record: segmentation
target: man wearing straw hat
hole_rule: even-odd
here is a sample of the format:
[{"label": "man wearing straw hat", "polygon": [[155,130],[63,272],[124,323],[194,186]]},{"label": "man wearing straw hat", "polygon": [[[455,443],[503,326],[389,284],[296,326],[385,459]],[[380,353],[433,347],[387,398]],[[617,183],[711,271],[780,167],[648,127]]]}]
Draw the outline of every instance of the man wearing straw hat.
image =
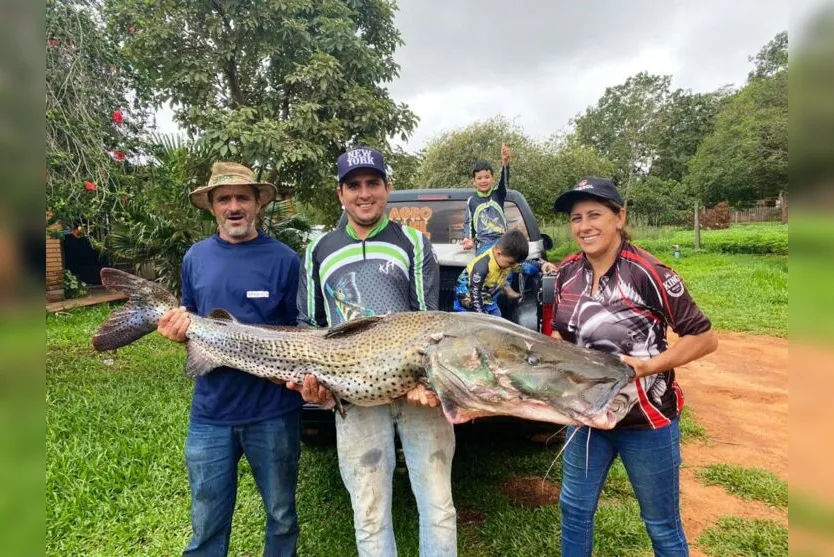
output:
[{"label": "man wearing straw hat", "polygon": [[[300,450],[300,396],[285,387],[229,367],[221,367],[196,380],[185,449],[192,503],[192,538],[183,555],[218,556],[227,555],[236,496],[238,462],[244,454],[250,465],[267,513],[264,556],[295,556],[298,531],[295,498]],[[217,221],[217,233],[191,247],[184,257],[182,268],[182,308],[169,312],[159,321],[158,332],[170,339],[184,343],[189,324],[188,311],[204,316],[216,308],[225,309],[240,322],[252,324],[295,325],[297,312],[296,307],[300,260],[293,250],[259,230],[256,224],[259,211],[276,198],[277,190],[273,184],[258,181],[251,170],[237,163],[219,162],[213,165],[209,183],[189,193],[192,204],[211,213]]]}]

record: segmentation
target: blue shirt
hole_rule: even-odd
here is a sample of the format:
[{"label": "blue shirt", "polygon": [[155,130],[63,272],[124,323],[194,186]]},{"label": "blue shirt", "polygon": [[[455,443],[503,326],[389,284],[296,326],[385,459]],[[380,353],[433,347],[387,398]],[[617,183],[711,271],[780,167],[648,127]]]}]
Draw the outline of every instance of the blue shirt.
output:
[{"label": "blue shirt", "polygon": [[[184,257],[182,269],[182,301],[188,311],[203,316],[218,308],[226,310],[240,322],[250,324],[295,325],[297,313],[296,306],[300,261],[296,253],[287,246],[259,231],[258,237],[250,241],[234,244],[224,241],[216,234],[192,246]],[[191,409],[192,422],[219,425],[241,425],[274,418],[285,413],[299,410],[302,404],[300,395],[268,380],[229,367],[220,367],[197,379]]]}]

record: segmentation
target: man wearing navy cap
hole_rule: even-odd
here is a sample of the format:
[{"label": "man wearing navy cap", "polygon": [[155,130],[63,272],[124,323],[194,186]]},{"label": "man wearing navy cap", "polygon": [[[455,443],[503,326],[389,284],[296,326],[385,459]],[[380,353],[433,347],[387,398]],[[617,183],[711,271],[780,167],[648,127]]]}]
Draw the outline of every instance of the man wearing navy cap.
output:
[{"label": "man wearing navy cap", "polygon": [[[338,181],[337,195],[347,215],[347,225],[318,238],[308,246],[303,262],[298,294],[299,325],[331,327],[358,317],[384,314],[390,312],[438,310],[439,268],[428,239],[420,231],[389,220],[385,211],[390,189],[382,153],[371,148],[359,147],[340,155],[337,162]],[[392,478],[395,466],[394,429],[399,434],[419,512],[420,554],[439,557],[456,555],[456,515],[451,492],[451,468],[455,445],[454,431],[439,407],[439,400],[423,386],[418,386],[403,397],[388,404],[372,407],[349,406],[345,418],[336,417],[337,445],[341,475],[351,498],[357,547],[360,557],[397,555],[392,520]],[[308,375],[302,385],[288,384],[289,389],[300,390],[304,400],[328,406],[334,405],[331,394]]]}]

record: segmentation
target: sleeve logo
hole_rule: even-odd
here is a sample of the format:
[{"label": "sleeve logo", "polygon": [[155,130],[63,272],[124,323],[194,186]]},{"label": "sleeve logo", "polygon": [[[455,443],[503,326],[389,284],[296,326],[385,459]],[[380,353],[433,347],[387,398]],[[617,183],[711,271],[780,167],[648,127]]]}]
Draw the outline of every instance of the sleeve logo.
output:
[{"label": "sleeve logo", "polygon": [[664,288],[668,295],[676,298],[681,296],[684,292],[684,286],[681,278],[675,273],[670,273],[666,278],[663,283]]}]

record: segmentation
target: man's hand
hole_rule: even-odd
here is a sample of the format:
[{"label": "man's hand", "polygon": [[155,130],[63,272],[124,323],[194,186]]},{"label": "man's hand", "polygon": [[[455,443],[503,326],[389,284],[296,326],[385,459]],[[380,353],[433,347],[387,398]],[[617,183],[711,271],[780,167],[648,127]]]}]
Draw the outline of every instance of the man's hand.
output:
[{"label": "man's hand", "polygon": [[335,405],[335,400],[329,390],[319,384],[315,376],[307,374],[301,383],[287,382],[286,386],[288,389],[300,392],[303,400],[311,403],[318,404],[325,409],[332,409]]},{"label": "man's hand", "polygon": [[440,405],[439,399],[423,385],[419,385],[406,393],[406,401],[413,406],[426,406],[434,408]]},{"label": "man's hand", "polygon": [[502,165],[505,166],[509,164],[512,158],[512,152],[508,145],[502,143],[501,150],[501,157]]},{"label": "man's hand", "polygon": [[462,243],[461,245],[463,250],[469,250],[473,248],[474,244],[471,238],[465,238]]},{"label": "man's hand", "polygon": [[558,269],[556,265],[550,262],[544,262],[542,265],[541,270],[543,274],[555,274],[557,270]]},{"label": "man's hand", "polygon": [[190,324],[190,316],[184,307],[180,307],[167,312],[161,317],[156,330],[164,337],[177,342],[183,342],[187,339],[186,334],[188,328]]}]

